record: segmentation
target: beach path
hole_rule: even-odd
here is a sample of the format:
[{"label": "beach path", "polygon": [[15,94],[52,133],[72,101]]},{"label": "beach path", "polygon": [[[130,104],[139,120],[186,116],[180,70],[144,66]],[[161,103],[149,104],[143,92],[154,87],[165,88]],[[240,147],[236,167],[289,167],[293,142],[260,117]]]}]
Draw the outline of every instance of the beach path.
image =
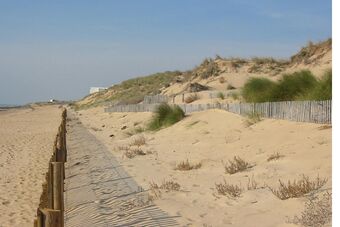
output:
[{"label": "beach path", "polygon": [[69,227],[78,226],[176,226],[175,217],[171,217],[149,201],[148,195],[125,171],[110,151],[89,132],[85,128],[70,109],[68,115],[68,129],[67,138],[68,158],[65,169],[65,226]]}]

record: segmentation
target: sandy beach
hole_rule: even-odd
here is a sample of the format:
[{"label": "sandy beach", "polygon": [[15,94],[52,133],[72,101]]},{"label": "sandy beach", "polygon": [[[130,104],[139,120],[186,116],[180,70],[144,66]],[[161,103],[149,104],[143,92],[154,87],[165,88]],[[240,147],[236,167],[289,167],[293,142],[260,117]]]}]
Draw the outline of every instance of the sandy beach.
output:
[{"label": "sandy beach", "polygon": [[[312,195],[321,195],[327,191],[331,193],[331,128],[316,124],[291,122],[282,120],[265,119],[251,126],[245,124],[246,118],[219,110],[212,110],[191,114],[180,122],[170,127],[154,133],[148,132],[133,135],[137,127],[144,127],[153,113],[104,113],[102,108],[95,108],[89,110],[81,111],[76,115],[89,132],[95,136],[114,156],[118,160],[122,167],[141,187],[152,195],[150,183],[160,184],[165,181],[172,181],[180,184],[180,190],[167,192],[161,191],[161,196],[153,199],[154,204],[171,216],[175,217],[180,226],[297,226],[289,221],[295,216],[299,216],[303,210],[307,197],[294,198],[282,200],[275,196],[270,189],[278,188],[280,180],[284,182],[298,180],[305,176],[313,180],[318,177],[327,179],[326,185]],[[252,168],[232,175],[225,173],[224,165],[235,156],[239,156],[252,164]],[[232,198],[218,194],[215,185],[225,181],[243,188],[240,197]],[[176,170],[177,164],[187,160],[192,164],[201,163],[200,168],[187,171]],[[140,148],[146,155],[138,155],[132,158],[127,158],[126,150]],[[277,153],[281,156],[276,160],[267,161],[270,156]],[[145,144],[134,145],[135,141],[141,138],[145,138]],[[252,187],[253,181],[257,185]]]},{"label": "sandy beach", "polygon": [[53,143],[60,123],[61,111],[57,106],[50,106],[40,107],[36,107],[21,109],[13,109],[0,112],[0,170],[1,174],[0,179],[0,205],[1,221],[0,226],[5,227],[15,227],[32,226],[42,190],[42,184],[45,180],[45,175],[52,152]]}]

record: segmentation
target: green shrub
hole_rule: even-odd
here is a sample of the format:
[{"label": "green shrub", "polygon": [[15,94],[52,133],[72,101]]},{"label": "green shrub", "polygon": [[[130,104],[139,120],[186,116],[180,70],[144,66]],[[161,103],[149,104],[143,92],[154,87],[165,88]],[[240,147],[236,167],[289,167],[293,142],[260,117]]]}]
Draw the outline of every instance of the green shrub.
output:
[{"label": "green shrub", "polygon": [[271,93],[275,86],[276,86],[275,82],[265,78],[250,78],[245,84],[242,90],[242,95],[245,101],[248,102],[261,102],[272,101]]},{"label": "green shrub", "polygon": [[321,79],[317,81],[317,83],[314,87],[314,88],[309,90],[304,94],[300,95],[298,98],[298,100],[331,100],[332,98],[332,72],[331,70],[327,70]]},{"label": "green shrub", "polygon": [[177,105],[171,106],[165,103],[164,103],[160,105],[159,105],[156,110],[148,126],[148,129],[153,131],[161,129],[163,127],[167,127],[174,124],[179,121],[183,119],[185,115],[184,111],[178,106]]},{"label": "green shrub", "polygon": [[277,84],[271,92],[271,98],[273,98],[275,102],[276,101],[288,101],[295,100],[297,97],[302,95],[312,89],[317,85],[317,81],[316,79],[310,71],[306,70],[301,71],[290,74],[284,74],[282,80],[277,83]]},{"label": "green shrub", "polygon": [[332,71],[330,70],[326,72],[322,79],[318,80],[315,77],[310,71],[306,70],[302,70],[291,74],[285,74],[281,80],[277,82],[273,82],[268,79],[264,78],[250,78],[245,84],[242,90],[242,96],[246,102],[264,102],[283,101],[306,100],[327,100],[332,99]]}]

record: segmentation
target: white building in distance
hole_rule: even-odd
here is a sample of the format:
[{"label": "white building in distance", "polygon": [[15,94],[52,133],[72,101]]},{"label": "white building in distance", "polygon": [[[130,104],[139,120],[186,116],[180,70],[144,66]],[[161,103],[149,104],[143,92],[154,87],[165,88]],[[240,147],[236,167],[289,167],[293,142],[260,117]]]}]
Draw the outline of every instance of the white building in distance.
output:
[{"label": "white building in distance", "polygon": [[92,94],[98,92],[103,91],[107,89],[106,87],[90,87],[90,94]]}]

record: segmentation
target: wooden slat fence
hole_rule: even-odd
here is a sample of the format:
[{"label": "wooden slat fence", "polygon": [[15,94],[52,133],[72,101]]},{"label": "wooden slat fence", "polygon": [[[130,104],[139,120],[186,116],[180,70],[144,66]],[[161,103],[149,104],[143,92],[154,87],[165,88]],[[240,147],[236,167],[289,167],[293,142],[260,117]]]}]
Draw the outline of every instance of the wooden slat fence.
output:
[{"label": "wooden slat fence", "polygon": [[65,174],[64,164],[67,160],[66,137],[66,120],[67,114],[66,109],[63,109],[61,123],[58,129],[53,148],[53,153],[50,159],[48,172],[46,174],[46,181],[43,185],[43,190],[42,194],[40,198],[40,203],[37,209],[37,217],[34,221],[34,227],[64,227],[64,198],[63,194],[64,190],[64,172]]},{"label": "wooden slat fence", "polygon": [[168,102],[169,98],[168,96],[164,95],[154,95],[152,96],[145,96],[144,99],[143,103],[146,104],[157,104],[165,102]]},{"label": "wooden slat fence", "polygon": [[[246,115],[254,113],[258,114],[262,117],[266,118],[281,119],[302,122],[308,122],[324,124],[331,124],[332,122],[331,116],[332,110],[332,100],[325,100],[323,101],[294,101],[276,102],[254,103],[235,103],[221,104],[217,103],[213,104],[177,104],[183,109],[185,113],[189,113],[207,110],[210,109],[220,109],[237,114],[245,116]],[[159,104],[136,104],[134,105],[116,105],[105,108],[105,112],[153,112]]]}]

